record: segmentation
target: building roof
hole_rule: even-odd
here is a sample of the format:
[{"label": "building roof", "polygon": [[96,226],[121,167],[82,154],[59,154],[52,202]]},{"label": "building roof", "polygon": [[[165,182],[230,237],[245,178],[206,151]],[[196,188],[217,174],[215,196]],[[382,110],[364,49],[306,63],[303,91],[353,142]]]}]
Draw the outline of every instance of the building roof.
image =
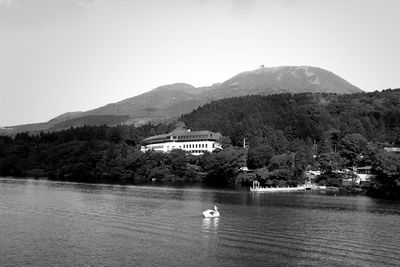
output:
[{"label": "building roof", "polygon": [[183,130],[173,130],[171,134],[170,132],[170,135],[183,136],[203,135],[215,134],[218,134],[208,130],[197,131]]},{"label": "building roof", "polygon": [[144,139],[143,141],[148,141],[158,139],[167,138],[171,136],[171,133],[167,134],[164,134],[152,136]]},{"label": "building roof", "polygon": [[387,152],[400,152],[400,147],[386,147],[383,149]]},{"label": "building roof", "polygon": [[221,138],[221,134],[213,132],[208,130],[196,131],[191,131],[187,129],[180,127],[175,128],[171,133],[158,135],[149,137],[143,140],[143,144],[148,144],[158,142],[158,143],[163,142],[173,141],[180,142],[200,140],[211,140],[216,141],[220,139]]},{"label": "building roof", "polygon": [[362,167],[356,167],[357,170],[368,170],[372,169],[372,166],[366,166]]}]

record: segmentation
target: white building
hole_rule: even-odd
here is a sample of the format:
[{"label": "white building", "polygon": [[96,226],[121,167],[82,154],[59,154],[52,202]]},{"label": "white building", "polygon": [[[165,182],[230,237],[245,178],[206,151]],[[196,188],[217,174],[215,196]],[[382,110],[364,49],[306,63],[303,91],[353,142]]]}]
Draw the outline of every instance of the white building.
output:
[{"label": "white building", "polygon": [[354,173],[357,177],[357,183],[368,181],[370,181],[371,177],[375,177],[374,176],[372,173],[372,166],[366,166],[362,167],[354,167]]},{"label": "white building", "polygon": [[212,132],[207,130],[201,131],[190,131],[190,129],[186,129],[185,125],[181,122],[178,122],[176,128],[171,133],[153,136],[147,138],[143,140],[142,144],[141,151],[144,152],[148,150],[153,150],[167,153],[174,149],[180,149],[194,155],[202,155],[205,151],[211,152],[216,149],[222,149],[220,142],[221,138],[221,134]]}]

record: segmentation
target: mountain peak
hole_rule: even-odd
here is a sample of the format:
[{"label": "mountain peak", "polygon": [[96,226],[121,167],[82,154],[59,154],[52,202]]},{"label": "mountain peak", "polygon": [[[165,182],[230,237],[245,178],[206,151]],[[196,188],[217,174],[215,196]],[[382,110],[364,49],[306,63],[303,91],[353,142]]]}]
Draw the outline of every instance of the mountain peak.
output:
[{"label": "mountain peak", "polygon": [[[85,118],[89,123],[95,120],[103,123],[108,120],[107,125],[114,125],[118,120],[118,123],[145,123],[151,121],[162,121],[176,118],[214,100],[249,95],[267,95],[283,93],[295,93],[316,92],[345,94],[358,93],[363,91],[332,72],[317,67],[305,66],[288,66],[266,67],[262,66],[257,69],[240,73],[222,83],[217,83],[207,87],[195,87],[186,83],[177,83],[161,86],[140,95],[125,99],[121,101],[103,106],[86,112],[66,113],[44,124],[30,125],[28,130],[45,130],[54,125],[66,121],[71,121],[71,125],[65,124],[69,127],[77,125],[85,125]],[[20,128],[27,131],[28,127]],[[120,121],[126,118],[126,121]]]},{"label": "mountain peak", "polygon": [[232,96],[236,95],[261,94],[266,95],[270,94],[283,93],[319,92],[344,94],[362,92],[362,90],[347,82],[347,81],[331,72],[320,68],[308,66],[289,66],[267,67],[262,66],[255,70],[243,72],[231,78],[223,83],[219,92],[215,96],[224,99],[227,95]]},{"label": "mountain peak", "polygon": [[174,84],[169,84],[160,86],[151,90],[151,91],[164,90],[166,91],[171,90],[175,90],[176,88],[183,89],[190,89],[195,88],[195,87],[189,84],[185,83],[172,83]]},{"label": "mountain peak", "polygon": [[172,91],[181,91],[183,92],[197,94],[198,92],[198,88],[186,83],[173,83],[175,84],[170,84],[161,86],[151,90],[150,92],[165,91],[163,92]]}]

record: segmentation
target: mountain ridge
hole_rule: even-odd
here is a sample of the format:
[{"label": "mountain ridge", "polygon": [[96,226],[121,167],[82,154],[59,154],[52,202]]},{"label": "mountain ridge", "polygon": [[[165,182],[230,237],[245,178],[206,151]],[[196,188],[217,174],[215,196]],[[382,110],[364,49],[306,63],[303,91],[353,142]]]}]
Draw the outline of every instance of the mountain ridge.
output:
[{"label": "mountain ridge", "polygon": [[[157,121],[157,122],[170,120],[178,117],[214,100],[247,95],[267,95],[285,93],[295,93],[316,92],[346,94],[359,93],[363,91],[337,75],[321,68],[308,66],[290,66],[266,67],[262,66],[258,69],[242,72],[221,83],[215,83],[210,86],[196,87],[186,83],[177,83],[160,86],[142,94],[84,112],[68,112],[56,117],[49,121],[44,123],[14,126],[7,128],[12,128],[13,132],[26,131],[43,131],[63,128],[53,127],[57,124],[77,127],[85,124],[85,120],[80,118],[90,118],[90,126],[97,121],[93,118],[98,117],[98,122],[111,126],[118,122],[124,124],[135,124],[139,125],[148,122]],[[72,123],[62,123],[70,120]],[[79,122],[75,125],[72,121]],[[110,123],[106,119],[110,117]],[[125,122],[121,118],[126,118]]]}]

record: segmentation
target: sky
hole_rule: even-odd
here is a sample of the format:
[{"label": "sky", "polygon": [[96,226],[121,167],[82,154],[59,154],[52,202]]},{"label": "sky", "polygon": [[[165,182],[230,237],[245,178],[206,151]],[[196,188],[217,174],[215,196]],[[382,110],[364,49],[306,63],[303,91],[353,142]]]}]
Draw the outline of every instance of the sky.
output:
[{"label": "sky", "polygon": [[256,69],[262,64],[266,67],[307,65],[323,68],[333,72],[366,92],[400,87],[400,1],[396,0],[204,0],[0,0],[0,126],[9,126],[47,121],[66,112],[85,111],[141,94],[162,85],[180,82],[188,83],[195,86],[207,86],[224,81],[241,72]]}]

